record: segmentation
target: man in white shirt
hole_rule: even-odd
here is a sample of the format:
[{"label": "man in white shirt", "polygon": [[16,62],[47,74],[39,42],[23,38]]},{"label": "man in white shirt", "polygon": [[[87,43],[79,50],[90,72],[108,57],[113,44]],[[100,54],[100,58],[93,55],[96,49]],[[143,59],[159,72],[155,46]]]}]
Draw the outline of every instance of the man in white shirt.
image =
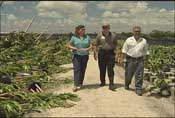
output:
[{"label": "man in white shirt", "polygon": [[124,43],[122,51],[123,53],[122,65],[124,61],[124,59],[126,59],[125,66],[125,89],[128,90],[129,90],[129,86],[131,83],[132,79],[135,73],[135,85],[136,91],[135,91],[137,95],[141,96],[142,94],[143,75],[144,71],[144,61],[147,61],[147,55],[149,54],[148,49],[148,45],[146,39],[145,39],[141,37],[140,38],[141,28],[140,26],[134,26],[133,29],[133,36],[126,39],[125,43]]}]

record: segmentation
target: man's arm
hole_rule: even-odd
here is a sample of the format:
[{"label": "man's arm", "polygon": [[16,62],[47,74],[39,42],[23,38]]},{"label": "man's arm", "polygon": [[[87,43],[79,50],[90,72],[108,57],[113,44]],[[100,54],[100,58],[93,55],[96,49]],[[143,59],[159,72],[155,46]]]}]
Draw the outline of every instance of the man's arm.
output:
[{"label": "man's arm", "polygon": [[123,66],[126,58],[126,53],[122,53],[121,59],[122,57],[121,62],[122,67]]},{"label": "man's arm", "polygon": [[118,49],[116,47],[114,51],[115,55],[115,62],[119,61],[118,60]]},{"label": "man's arm", "polygon": [[124,64],[126,57],[128,49],[127,42],[127,40],[126,40],[123,45],[122,52],[122,56],[120,57],[122,57],[121,61],[121,65],[125,65]]},{"label": "man's arm", "polygon": [[96,60],[97,60],[98,54],[98,52],[99,50],[97,45],[93,45],[94,58]]},{"label": "man's arm", "polygon": [[93,45],[94,59],[97,60],[98,55],[98,51],[99,39],[100,35],[99,33],[92,44],[93,44]]},{"label": "man's arm", "polygon": [[145,52],[144,63],[146,69],[148,66],[149,61],[148,63],[149,56],[148,45],[146,41],[146,45],[144,47],[144,54]]},{"label": "man's arm", "polygon": [[113,42],[115,46],[114,52],[115,54],[115,61],[119,60],[118,59],[118,38],[116,33],[114,33],[114,42]]}]

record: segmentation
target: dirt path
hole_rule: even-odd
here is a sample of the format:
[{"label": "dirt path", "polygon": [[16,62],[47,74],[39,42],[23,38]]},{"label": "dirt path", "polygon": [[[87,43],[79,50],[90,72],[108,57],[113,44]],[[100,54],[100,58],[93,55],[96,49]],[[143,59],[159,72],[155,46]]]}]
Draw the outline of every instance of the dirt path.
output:
[{"label": "dirt path", "polygon": [[[152,97],[148,97],[146,93],[142,96],[137,96],[134,91],[134,87],[134,85],[130,86],[133,90],[129,91],[126,91],[123,86],[124,80],[124,71],[123,69],[119,67],[115,67],[115,81],[117,87],[116,91],[109,91],[108,86],[102,87],[98,87],[99,81],[99,73],[98,68],[97,61],[94,60],[92,56],[90,56],[88,64],[84,83],[85,87],[85,88],[75,93],[77,94],[81,97],[81,101],[77,102],[75,106],[70,108],[56,108],[45,111],[41,113],[36,113],[28,114],[27,117],[115,117],[113,116],[120,117],[171,117],[175,116],[174,113],[174,108],[173,104],[169,102],[164,98],[156,99],[158,98]],[[72,90],[73,84],[69,85],[63,86],[54,91],[56,93],[72,92],[73,94]],[[71,71],[65,74],[61,74],[58,76],[72,76],[73,72],[74,71]],[[108,84],[108,78],[106,78],[107,82]]]}]

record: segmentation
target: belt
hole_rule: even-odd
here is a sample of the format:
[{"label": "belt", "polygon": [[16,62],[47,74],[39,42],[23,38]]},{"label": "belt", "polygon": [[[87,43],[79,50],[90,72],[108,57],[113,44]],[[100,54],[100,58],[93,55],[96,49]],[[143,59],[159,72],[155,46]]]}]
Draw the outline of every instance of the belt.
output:
[{"label": "belt", "polygon": [[108,52],[115,51],[112,49],[107,49],[109,50],[105,49],[99,49],[99,51]]},{"label": "belt", "polygon": [[128,55],[127,54],[127,58],[130,59],[138,60],[143,59],[143,56],[139,57],[132,57]]}]

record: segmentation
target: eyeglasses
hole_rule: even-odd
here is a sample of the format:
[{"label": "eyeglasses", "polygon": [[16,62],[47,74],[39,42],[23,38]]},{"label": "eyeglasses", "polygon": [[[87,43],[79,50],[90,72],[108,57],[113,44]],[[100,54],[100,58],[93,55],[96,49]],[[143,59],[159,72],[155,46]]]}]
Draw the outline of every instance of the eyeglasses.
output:
[{"label": "eyeglasses", "polygon": [[80,29],[83,30],[85,30],[85,28]]},{"label": "eyeglasses", "polygon": [[140,33],[142,31],[133,31],[136,32]]}]

